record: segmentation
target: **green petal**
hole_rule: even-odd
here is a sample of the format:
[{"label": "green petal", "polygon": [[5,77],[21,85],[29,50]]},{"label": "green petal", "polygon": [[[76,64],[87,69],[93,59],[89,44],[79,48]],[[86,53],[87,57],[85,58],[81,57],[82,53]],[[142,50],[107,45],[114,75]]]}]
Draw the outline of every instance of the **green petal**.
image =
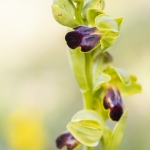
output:
[{"label": "green petal", "polygon": [[118,32],[119,32],[118,25],[116,21],[117,20],[115,20],[107,15],[103,14],[100,15],[95,18],[95,23],[97,27],[100,31],[101,33],[105,33],[109,31]]},{"label": "green petal", "polygon": [[111,76],[109,76],[109,75],[102,72],[101,72],[96,80],[94,84],[94,91],[96,91],[100,88],[102,84],[109,82],[111,80]]},{"label": "green petal", "polygon": [[127,118],[128,112],[126,112],[128,111],[124,112],[118,123],[116,125],[109,139],[108,138],[108,142],[105,148],[103,149],[106,150],[118,150],[119,147],[123,138],[124,133],[126,125]]},{"label": "green petal", "polygon": [[91,110],[83,110],[85,111],[81,111],[76,114],[75,115],[72,119],[72,121],[68,123],[67,128],[76,139],[81,143],[87,146],[88,146],[92,147],[97,146],[98,143],[100,138],[102,137],[103,131],[103,124],[102,120],[96,112]]},{"label": "green petal", "polygon": [[131,80],[130,77],[123,69],[110,66],[104,71],[104,72],[108,74],[112,77],[112,82],[114,77],[114,79],[116,79],[114,82],[116,82],[117,79],[117,77],[118,76],[124,85],[129,86],[131,84]]},{"label": "green petal", "polygon": [[70,1],[66,0],[54,0],[53,3],[53,5],[56,5],[61,8],[65,11],[72,16],[74,16],[75,12],[73,5]]},{"label": "green petal", "polygon": [[70,62],[69,60],[73,73],[74,74],[80,88],[81,88],[82,92],[87,91],[89,88],[87,81],[86,71],[85,64],[85,57],[84,53],[82,53],[80,49],[81,49],[79,46],[78,48],[74,50],[70,49],[68,50],[69,54],[68,57],[69,55]]},{"label": "green petal", "polygon": [[52,5],[52,9],[53,15],[56,21],[61,24],[65,26],[71,27],[72,28],[76,28],[74,27],[79,26],[79,23],[68,13],[61,8],[56,5]]},{"label": "green petal", "polygon": [[98,15],[103,14],[104,14],[104,12],[98,9],[89,9],[87,12],[87,19],[90,25],[91,24],[93,26],[95,26],[95,19]]}]

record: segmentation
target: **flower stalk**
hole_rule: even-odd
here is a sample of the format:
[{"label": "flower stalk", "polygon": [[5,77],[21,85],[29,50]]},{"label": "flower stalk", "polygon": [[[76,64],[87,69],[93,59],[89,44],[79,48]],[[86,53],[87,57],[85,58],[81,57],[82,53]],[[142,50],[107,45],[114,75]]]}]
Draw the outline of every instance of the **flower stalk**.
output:
[{"label": "flower stalk", "polygon": [[[94,150],[94,147],[96,147],[100,141],[101,146],[101,150],[118,150],[118,149],[123,137],[126,124],[127,116],[127,111],[124,109],[122,97],[130,95],[141,92],[141,86],[137,83],[137,79],[136,77],[125,72],[123,69],[112,66],[112,58],[111,54],[106,51],[112,46],[120,35],[120,28],[122,23],[123,17],[113,18],[111,17],[103,11],[105,4],[104,0],[63,0],[65,1],[58,0],[54,0],[52,7],[53,16],[58,23],[69,28],[69,32],[65,36],[66,43],[68,46],[68,53],[70,65],[75,78],[78,84],[83,97],[84,108],[73,116],[71,120],[67,125],[68,131],[59,138],[57,140],[57,147],[60,148],[66,146],[67,150],[71,150],[76,149],[79,145],[84,145],[84,150]],[[112,130],[106,125],[106,121],[109,119],[117,122],[113,130]],[[61,142],[61,146],[59,145]]]}]

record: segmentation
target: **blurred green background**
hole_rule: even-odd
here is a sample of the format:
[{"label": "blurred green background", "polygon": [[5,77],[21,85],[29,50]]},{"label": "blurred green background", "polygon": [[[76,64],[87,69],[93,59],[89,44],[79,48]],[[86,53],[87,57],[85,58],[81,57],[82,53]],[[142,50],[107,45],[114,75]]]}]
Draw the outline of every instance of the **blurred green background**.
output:
[{"label": "blurred green background", "polygon": [[[66,44],[64,38],[66,31],[66,27],[61,26],[53,19],[51,9],[52,0],[0,0],[0,134],[0,150],[55,150],[55,140],[58,135],[66,129],[66,124],[77,111],[82,109],[82,98],[80,92],[72,74],[69,66],[66,49]],[[138,78],[143,87],[143,92],[139,94],[130,97],[124,98],[125,108],[129,110],[129,115],[125,135],[120,150],[150,150],[150,132],[149,128],[150,124],[150,100],[150,40],[150,1],[146,0],[143,1],[139,0],[126,1],[116,0],[106,0],[106,5],[105,12],[114,17],[124,16],[124,21],[121,30],[121,34],[115,45],[108,50],[114,55],[114,66],[123,68],[129,73],[137,75]]]}]

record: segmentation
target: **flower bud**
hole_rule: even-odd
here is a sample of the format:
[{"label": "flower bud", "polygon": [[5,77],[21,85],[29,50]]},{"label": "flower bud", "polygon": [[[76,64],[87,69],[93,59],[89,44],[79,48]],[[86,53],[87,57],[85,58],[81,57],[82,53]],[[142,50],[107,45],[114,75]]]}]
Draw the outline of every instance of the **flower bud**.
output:
[{"label": "flower bud", "polygon": [[80,143],[73,137],[71,133],[67,130],[68,131],[63,132],[56,140],[56,144],[57,148],[62,149],[65,145],[67,149],[68,150],[72,150],[77,147]]},{"label": "flower bud", "polygon": [[75,28],[74,27],[74,31],[68,32],[65,37],[65,39],[67,43],[68,46],[72,49],[74,49],[80,46],[81,46],[81,51],[83,52],[87,52],[93,49],[99,42],[101,38],[101,35],[99,34],[94,34],[97,30],[97,28],[95,27],[91,28],[84,26],[79,26]]},{"label": "flower bud", "polygon": [[119,120],[123,113],[123,104],[121,96],[119,90],[115,88],[109,87],[106,92],[106,93],[104,97],[103,104],[105,109],[110,109],[110,111],[109,115],[111,119],[115,121],[119,121]]}]

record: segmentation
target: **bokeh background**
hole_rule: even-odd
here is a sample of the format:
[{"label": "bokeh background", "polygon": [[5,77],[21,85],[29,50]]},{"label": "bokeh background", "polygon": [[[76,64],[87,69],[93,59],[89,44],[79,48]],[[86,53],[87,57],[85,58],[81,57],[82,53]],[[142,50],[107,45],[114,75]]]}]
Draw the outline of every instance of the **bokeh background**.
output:
[{"label": "bokeh background", "polygon": [[[56,150],[55,143],[55,139],[59,134],[66,129],[66,124],[77,111],[82,109],[82,98],[69,66],[64,38],[66,31],[66,27],[61,26],[53,19],[51,9],[52,0],[0,0],[0,134],[0,150]],[[135,0],[129,1],[113,0],[106,0],[106,5],[105,12],[114,17],[124,16],[124,21],[121,30],[121,35],[113,47],[111,47],[109,51],[114,55],[114,66],[124,68],[128,73],[136,74],[143,87],[143,92],[139,94],[130,97],[124,98],[125,108],[129,110],[129,115],[125,135],[120,150],[150,150],[150,99],[150,14],[150,0]]]}]

